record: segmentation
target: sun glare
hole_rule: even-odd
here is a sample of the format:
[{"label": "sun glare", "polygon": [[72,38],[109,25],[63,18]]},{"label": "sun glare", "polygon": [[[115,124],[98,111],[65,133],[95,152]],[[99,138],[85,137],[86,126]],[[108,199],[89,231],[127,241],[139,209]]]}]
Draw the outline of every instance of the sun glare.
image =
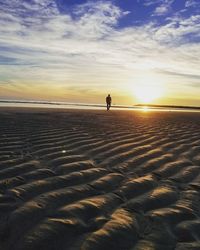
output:
[{"label": "sun glare", "polygon": [[149,107],[145,106],[143,106],[142,109],[143,112],[145,112],[149,111]]},{"label": "sun glare", "polygon": [[150,103],[157,99],[158,98],[162,96],[163,92],[163,91],[159,86],[149,85],[140,85],[134,88],[134,94],[137,99],[140,103]]}]

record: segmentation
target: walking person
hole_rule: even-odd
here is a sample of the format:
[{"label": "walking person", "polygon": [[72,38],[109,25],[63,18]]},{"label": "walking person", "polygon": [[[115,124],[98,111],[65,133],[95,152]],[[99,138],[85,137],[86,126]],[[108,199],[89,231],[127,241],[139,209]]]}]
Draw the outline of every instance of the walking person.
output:
[{"label": "walking person", "polygon": [[106,98],[107,110],[108,112],[111,106],[112,99],[109,93],[107,97]]}]

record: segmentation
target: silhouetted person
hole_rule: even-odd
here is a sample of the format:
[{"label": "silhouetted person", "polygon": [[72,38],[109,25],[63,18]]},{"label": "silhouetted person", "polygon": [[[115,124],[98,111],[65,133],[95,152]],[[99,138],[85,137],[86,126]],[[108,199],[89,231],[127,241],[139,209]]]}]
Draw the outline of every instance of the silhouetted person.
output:
[{"label": "silhouetted person", "polygon": [[107,97],[106,97],[107,111],[110,109],[112,100],[110,95],[109,93]]}]

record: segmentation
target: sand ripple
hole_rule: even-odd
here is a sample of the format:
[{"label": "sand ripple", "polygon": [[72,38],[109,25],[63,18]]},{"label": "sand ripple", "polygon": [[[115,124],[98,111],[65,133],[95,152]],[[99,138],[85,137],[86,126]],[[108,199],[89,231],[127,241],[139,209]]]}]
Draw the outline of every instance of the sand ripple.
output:
[{"label": "sand ripple", "polygon": [[0,243],[2,250],[67,250],[151,250],[155,249],[170,250],[200,249],[200,115],[196,113],[122,112],[118,111],[107,112],[101,111],[68,111],[64,112],[48,111],[25,111],[15,110],[1,111],[0,118]]}]

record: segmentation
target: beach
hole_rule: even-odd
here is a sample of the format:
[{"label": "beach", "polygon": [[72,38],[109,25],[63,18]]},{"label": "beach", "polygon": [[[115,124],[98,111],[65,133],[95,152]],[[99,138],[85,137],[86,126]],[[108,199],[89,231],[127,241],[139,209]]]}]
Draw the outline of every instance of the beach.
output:
[{"label": "beach", "polygon": [[10,108],[0,108],[0,245],[2,250],[122,250],[171,250],[200,249],[200,112],[169,112],[141,110],[135,111],[118,111],[68,109]]}]

